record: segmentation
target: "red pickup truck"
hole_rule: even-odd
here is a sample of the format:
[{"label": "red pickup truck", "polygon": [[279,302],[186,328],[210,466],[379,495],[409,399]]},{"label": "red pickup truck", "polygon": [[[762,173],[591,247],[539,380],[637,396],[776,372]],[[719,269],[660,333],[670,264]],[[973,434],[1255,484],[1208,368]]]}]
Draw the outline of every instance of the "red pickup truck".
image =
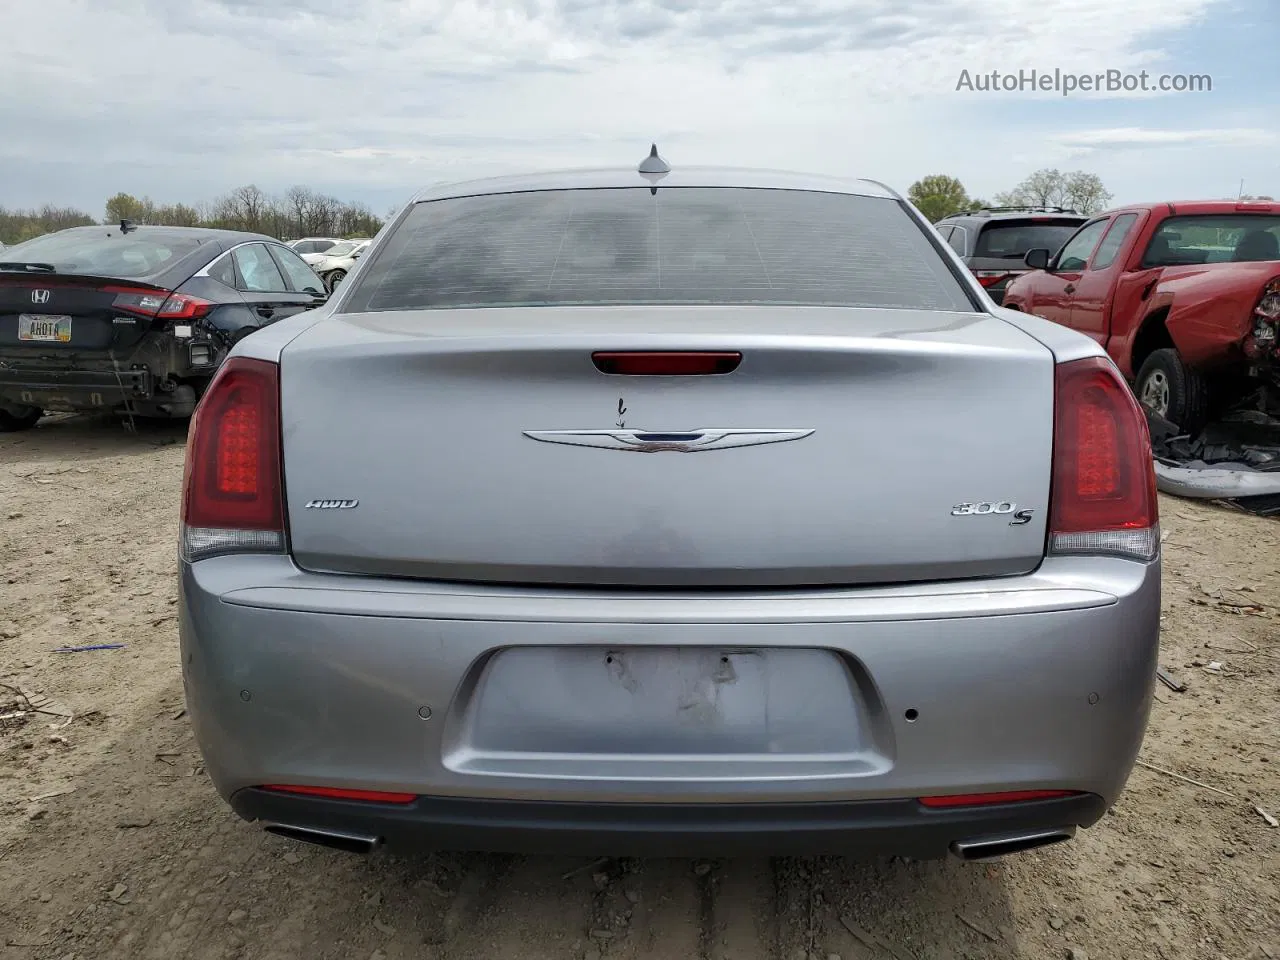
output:
[{"label": "red pickup truck", "polygon": [[1002,305],[1072,327],[1098,340],[1129,379],[1140,402],[1189,433],[1198,433],[1215,414],[1257,395],[1262,409],[1280,402],[1280,352],[1276,334],[1280,323],[1280,203],[1237,203],[1228,201],[1145,204],[1114,209],[1090,219],[1055,253],[1045,249],[1029,250],[1024,261],[1032,270],[1010,283]]}]

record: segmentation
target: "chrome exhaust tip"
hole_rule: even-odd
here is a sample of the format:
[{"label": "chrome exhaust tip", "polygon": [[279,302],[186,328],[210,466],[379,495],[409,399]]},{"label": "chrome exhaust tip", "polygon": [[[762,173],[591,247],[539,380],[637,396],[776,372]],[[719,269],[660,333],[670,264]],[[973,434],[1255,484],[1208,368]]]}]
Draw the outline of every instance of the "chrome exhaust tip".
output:
[{"label": "chrome exhaust tip", "polygon": [[957,858],[966,861],[984,861],[1024,852],[1072,839],[1077,831],[1075,825],[1050,830],[1011,834],[966,841],[957,841],[951,844],[950,851]]},{"label": "chrome exhaust tip", "polygon": [[264,831],[270,834],[346,852],[360,854],[371,854],[380,844],[380,838],[325,829],[284,824],[268,823],[263,826]]}]

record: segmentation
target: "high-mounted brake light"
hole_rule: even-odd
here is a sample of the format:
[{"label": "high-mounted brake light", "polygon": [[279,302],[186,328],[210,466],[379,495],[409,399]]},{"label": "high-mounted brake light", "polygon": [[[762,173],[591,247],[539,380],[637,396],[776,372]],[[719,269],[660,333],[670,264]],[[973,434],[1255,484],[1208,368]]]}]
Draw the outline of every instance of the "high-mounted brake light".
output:
[{"label": "high-mounted brake light", "polygon": [[1114,365],[1107,358],[1093,357],[1061,364],[1056,368],[1054,450],[1048,552],[1055,554],[1104,554],[1149,561],[1158,557],[1160,543],[1157,496],[1150,438],[1144,412]]},{"label": "high-mounted brake light", "polygon": [[209,313],[215,305],[210,301],[184,294],[170,293],[165,291],[113,286],[103,288],[105,292],[116,294],[112,305],[114,309],[145,317],[174,320],[199,318]]},{"label": "high-mounted brake light", "polygon": [[266,361],[237,357],[228,360],[219,370],[191,420],[185,468],[181,546],[183,558],[189,562],[226,553],[277,553],[285,550],[285,518],[282,477],[278,365]]},{"label": "high-mounted brake light", "polygon": [[596,352],[591,356],[595,365],[602,373],[617,375],[648,376],[675,376],[727,374],[737,369],[742,359],[741,353],[717,351],[680,351],[658,352],[626,351],[622,352]]},{"label": "high-mounted brake light", "polygon": [[919,798],[919,802],[926,807],[939,808],[970,806],[981,806],[1008,803],[1014,803],[1067,797],[1077,795],[1075,791],[1057,790],[1027,790],[993,793],[934,796]]},{"label": "high-mounted brake light", "polygon": [[262,789],[273,792],[297,794],[322,798],[405,805],[417,800],[417,795],[408,793],[295,785],[264,785]]}]

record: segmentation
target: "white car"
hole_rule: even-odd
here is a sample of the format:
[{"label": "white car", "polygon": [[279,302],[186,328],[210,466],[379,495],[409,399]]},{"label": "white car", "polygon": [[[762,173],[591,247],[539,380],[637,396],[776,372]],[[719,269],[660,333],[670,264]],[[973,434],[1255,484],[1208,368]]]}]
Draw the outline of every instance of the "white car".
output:
[{"label": "white car", "polygon": [[291,241],[287,244],[306,261],[311,262],[324,256],[334,247],[345,242],[342,238],[319,237],[307,237]]},{"label": "white car", "polygon": [[321,278],[330,293],[339,285],[370,245],[371,239],[361,241],[345,241],[310,262],[311,267]]}]

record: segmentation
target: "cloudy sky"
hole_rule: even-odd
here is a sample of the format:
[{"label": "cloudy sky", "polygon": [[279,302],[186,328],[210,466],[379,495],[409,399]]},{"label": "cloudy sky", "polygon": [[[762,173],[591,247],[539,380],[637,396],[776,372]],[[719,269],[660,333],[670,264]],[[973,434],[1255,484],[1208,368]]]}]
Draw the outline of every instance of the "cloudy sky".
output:
[{"label": "cloudy sky", "polygon": [[[0,58],[7,80],[0,102],[0,205],[74,204],[100,216],[104,199],[119,189],[163,202],[201,202],[247,182],[273,192],[300,182],[369,204],[380,214],[429,182],[535,169],[636,163],[654,138],[671,163],[759,166],[874,177],[904,190],[920,175],[947,172],[986,198],[1038,168],[1084,169],[1099,174],[1119,201],[1234,196],[1243,178],[1246,192],[1280,195],[1280,74],[1275,70],[1280,4],[1273,0],[614,0],[5,0],[0,5]],[[1032,71],[1211,74],[1213,92],[1085,94],[956,91],[962,74]]]}]

